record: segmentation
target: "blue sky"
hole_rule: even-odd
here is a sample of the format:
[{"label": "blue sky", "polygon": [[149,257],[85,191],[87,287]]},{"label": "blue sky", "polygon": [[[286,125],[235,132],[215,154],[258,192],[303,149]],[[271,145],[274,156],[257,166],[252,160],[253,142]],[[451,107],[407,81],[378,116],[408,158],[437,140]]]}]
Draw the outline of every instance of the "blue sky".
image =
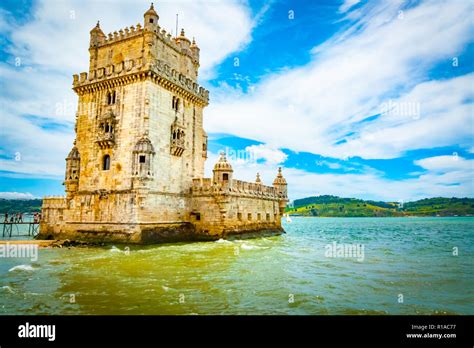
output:
[{"label": "blue sky", "polygon": [[[188,36],[195,36],[201,51],[200,83],[210,90],[211,102],[204,114],[204,124],[209,136],[209,158],[205,167],[208,175],[219,151],[227,151],[238,179],[254,180],[256,172],[260,172],[264,182],[270,184],[280,165],[289,183],[289,194],[292,199],[319,194],[328,194],[369,199],[404,201],[436,196],[473,197],[474,129],[474,50],[472,2],[460,0],[449,1],[307,1],[190,1],[156,2],[161,27],[172,29],[176,12]],[[70,88],[73,74],[88,70],[88,32],[99,18],[105,33],[142,21],[142,15],[149,5],[146,1],[115,1],[113,7],[106,1],[4,1],[0,6],[1,49],[0,54],[1,127],[0,132],[0,197],[35,197],[63,194],[62,179],[66,156],[72,144],[76,98]]]}]

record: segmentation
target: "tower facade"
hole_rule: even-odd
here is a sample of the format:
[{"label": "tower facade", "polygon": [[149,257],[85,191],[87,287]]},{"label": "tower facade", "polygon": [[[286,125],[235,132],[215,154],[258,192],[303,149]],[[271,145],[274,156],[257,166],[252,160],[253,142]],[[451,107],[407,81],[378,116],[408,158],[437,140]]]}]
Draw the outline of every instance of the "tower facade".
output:
[{"label": "tower facade", "polygon": [[[200,51],[194,39],[190,41],[183,30],[174,38],[159,26],[159,17],[152,4],[144,15],[144,22],[104,35],[99,23],[90,31],[90,56],[89,71],[73,76],[73,89],[79,97],[75,128],[76,136],[73,148],[66,159],[65,197],[44,198],[40,237],[44,238],[139,242],[167,241],[193,239],[201,232],[195,220],[203,200],[201,195],[195,196],[196,180],[202,180],[207,152],[207,136],[203,128],[203,110],[209,103],[209,92],[197,84]],[[216,166],[212,184],[233,188],[232,168],[220,162]],[[213,232],[207,229],[207,234],[222,233],[226,229],[218,228]],[[198,221],[206,221],[204,213]],[[276,190],[274,199],[278,200]]]}]

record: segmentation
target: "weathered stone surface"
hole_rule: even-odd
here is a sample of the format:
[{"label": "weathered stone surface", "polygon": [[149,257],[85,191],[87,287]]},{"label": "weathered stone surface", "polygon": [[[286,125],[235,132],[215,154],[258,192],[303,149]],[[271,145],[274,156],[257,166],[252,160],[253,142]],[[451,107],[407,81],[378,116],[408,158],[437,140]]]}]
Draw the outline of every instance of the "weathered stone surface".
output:
[{"label": "weathered stone surface", "polygon": [[280,172],[272,186],[262,185],[260,179],[253,183],[234,180],[232,168],[223,155],[215,165],[213,178],[204,178],[204,164],[207,157],[207,136],[203,128],[203,110],[209,99],[208,91],[198,85],[199,49],[194,41],[190,42],[182,31],[180,37],[172,38],[159,28],[157,12],[152,8],[145,13],[143,26],[131,27],[106,36],[98,25],[91,31],[89,72],[74,76],[73,87],[79,98],[75,129],[76,137],[73,148],[66,159],[65,197],[46,197],[43,202],[41,227],[38,238],[104,243],[155,243],[191,240],[212,240],[239,234],[282,233],[281,216],[287,202],[286,182]]}]

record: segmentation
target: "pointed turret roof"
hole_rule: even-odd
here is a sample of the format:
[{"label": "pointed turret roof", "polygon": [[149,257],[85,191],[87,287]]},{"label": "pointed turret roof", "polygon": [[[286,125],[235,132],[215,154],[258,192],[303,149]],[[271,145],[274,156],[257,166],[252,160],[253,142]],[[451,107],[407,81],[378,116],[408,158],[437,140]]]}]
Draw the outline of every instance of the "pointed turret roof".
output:
[{"label": "pointed turret roof", "polygon": [[158,16],[158,15],[154,8],[153,2],[152,1],[150,8],[145,12],[144,16],[152,15],[154,16]]}]

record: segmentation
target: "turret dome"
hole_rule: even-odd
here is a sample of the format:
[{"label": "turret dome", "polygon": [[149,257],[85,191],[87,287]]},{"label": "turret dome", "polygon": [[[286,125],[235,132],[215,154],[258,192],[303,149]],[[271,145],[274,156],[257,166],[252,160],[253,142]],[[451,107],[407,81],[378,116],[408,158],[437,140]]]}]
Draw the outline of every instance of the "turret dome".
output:
[{"label": "turret dome", "polygon": [[284,178],[282,174],[282,170],[281,167],[279,167],[277,176],[274,181],[273,183],[274,187],[276,185],[287,185],[286,179]]},{"label": "turret dome", "polygon": [[214,167],[214,171],[233,171],[231,164],[228,162],[227,161],[226,157],[224,152],[221,152],[218,162],[216,163]]},{"label": "turret dome", "polygon": [[181,29],[180,35],[176,38],[177,42],[186,42],[189,46],[191,43],[191,41],[185,36],[185,32],[184,29]]},{"label": "turret dome", "polygon": [[67,157],[67,159],[80,159],[80,155],[78,150],[76,146],[74,146],[69,153]]}]

